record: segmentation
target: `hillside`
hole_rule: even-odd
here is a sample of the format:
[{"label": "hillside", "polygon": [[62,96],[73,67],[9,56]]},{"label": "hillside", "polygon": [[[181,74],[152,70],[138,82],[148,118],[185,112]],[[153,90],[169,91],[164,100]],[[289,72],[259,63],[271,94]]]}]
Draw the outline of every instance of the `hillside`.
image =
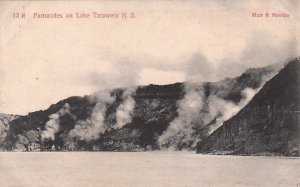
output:
[{"label": "hillside", "polygon": [[[99,93],[95,95],[80,97],[71,97],[52,105],[46,110],[33,112],[9,122],[9,129],[4,140],[0,145],[2,149],[6,150],[27,151],[47,151],[51,150],[62,151],[96,150],[105,151],[139,151],[165,149],[171,149],[180,150],[185,149],[190,150],[194,150],[197,142],[205,137],[214,129],[221,125],[221,122],[231,116],[241,108],[247,100],[247,96],[245,90],[257,90],[264,82],[266,78],[274,74],[274,66],[249,69],[240,76],[233,78],[228,78],[218,82],[210,83],[188,84],[179,83],[168,85],[157,85],[139,86],[133,92],[126,88],[113,90],[106,93]],[[189,122],[174,131],[174,122],[190,116],[189,110],[190,105],[185,103],[189,97],[196,95],[198,100],[192,100],[193,103],[200,102],[202,108],[194,108],[193,120],[187,121]],[[230,107],[234,107],[236,111],[231,111]]]},{"label": "hillside", "polygon": [[197,153],[230,154],[259,155],[261,154],[274,155],[299,156],[300,150],[300,64],[299,59],[288,63],[278,74],[265,84],[263,88],[258,92],[248,105],[244,108],[236,115],[227,121],[210,136],[198,144],[197,149]]},{"label": "hillside", "polygon": [[[7,133],[9,129],[9,122],[15,119],[20,116],[15,115],[7,114],[0,113],[0,145],[4,140],[5,142],[5,139],[7,135]],[[0,149],[1,151],[1,147]]]}]

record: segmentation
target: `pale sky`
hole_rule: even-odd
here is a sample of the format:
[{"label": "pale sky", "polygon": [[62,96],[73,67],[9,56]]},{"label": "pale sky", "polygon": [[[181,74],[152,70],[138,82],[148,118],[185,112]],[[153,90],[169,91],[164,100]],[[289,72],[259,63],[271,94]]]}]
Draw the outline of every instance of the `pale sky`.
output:
[{"label": "pale sky", "polygon": [[[0,113],[25,114],[33,111],[45,109],[62,99],[75,95],[82,96],[103,89],[127,86],[154,84],[166,84],[193,79],[201,81],[213,81],[229,76],[235,76],[248,67],[255,67],[280,62],[299,55],[299,22],[300,4],[295,1],[229,1],[171,1],[114,1],[43,1],[30,2],[22,1],[0,1]],[[135,12],[135,19],[32,19],[34,12],[39,13],[56,13],[60,14],[73,13],[108,13]],[[289,18],[275,18],[269,17],[255,18],[250,15],[254,12],[261,13],[289,13]],[[26,12],[26,19],[12,19],[13,12]]]}]

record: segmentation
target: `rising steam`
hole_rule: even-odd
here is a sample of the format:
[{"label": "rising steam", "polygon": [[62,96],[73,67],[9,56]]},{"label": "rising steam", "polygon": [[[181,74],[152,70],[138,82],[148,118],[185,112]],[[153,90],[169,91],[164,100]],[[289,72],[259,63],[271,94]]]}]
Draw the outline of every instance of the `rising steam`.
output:
[{"label": "rising steam", "polygon": [[41,133],[41,137],[42,141],[47,140],[45,139],[54,141],[55,139],[55,134],[59,131],[60,127],[60,117],[65,115],[67,114],[71,114],[70,111],[70,106],[67,102],[58,112],[50,115],[49,117],[49,121],[46,122],[45,130]]},{"label": "rising steam", "polygon": [[241,109],[249,103],[249,102],[254,96],[261,88],[260,86],[259,88],[255,89],[249,88],[245,88],[245,89],[241,91],[241,93],[243,97],[240,102],[236,104],[230,101],[227,101],[214,95],[210,96],[208,100],[209,110],[210,115],[214,118],[215,118],[215,123],[211,124],[209,127],[209,133],[207,134],[210,134],[219,127],[223,124],[223,122],[229,119],[233,116],[237,114]]},{"label": "rising steam", "polygon": [[174,147],[185,135],[189,136],[191,134],[190,132],[190,128],[191,124],[199,118],[203,105],[204,105],[203,96],[204,95],[201,86],[194,85],[191,83],[187,83],[185,86],[185,90],[186,94],[185,94],[183,99],[178,101],[178,107],[177,111],[178,113],[178,117],[173,120],[170,124],[167,130],[159,137],[158,142],[160,146],[164,146],[166,145],[167,147],[175,149],[175,147]]},{"label": "rising steam", "polygon": [[96,101],[96,104],[92,111],[92,112],[89,118],[85,120],[81,120],[77,122],[74,128],[70,132],[70,137],[78,139],[82,141],[84,141],[89,142],[93,140],[97,140],[100,136],[102,134],[106,131],[107,127],[105,124],[105,116],[107,108],[107,105],[113,103],[116,99],[110,95],[112,94],[106,91],[102,91],[96,95],[93,99],[97,100]]},{"label": "rising steam", "polygon": [[244,108],[259,91],[264,85],[264,84],[279,72],[279,71],[283,66],[283,64],[276,64],[278,65],[273,65],[270,70],[272,70],[270,72],[263,76],[261,81],[259,87],[255,89],[253,88],[248,87],[242,90],[241,93],[242,97],[241,101],[237,104],[234,103],[220,98],[214,95],[209,97],[209,110],[213,115],[214,116],[219,116],[216,118],[216,122],[209,127],[209,134],[210,134],[223,124],[223,122],[229,119],[233,116],[237,114],[242,108]]},{"label": "rising steam", "polygon": [[137,88],[129,88],[125,90],[122,95],[123,103],[119,105],[116,111],[116,118],[117,122],[115,126],[113,127],[116,129],[121,128],[126,124],[130,122],[131,122],[133,110],[134,110],[135,102],[135,101],[132,96],[135,93],[136,89]]},{"label": "rising steam", "polygon": [[203,93],[204,88],[204,84],[199,85],[191,83],[185,83],[185,95],[183,99],[178,101],[178,117],[173,120],[168,127],[158,139],[158,143],[161,148],[176,149],[180,149],[180,147],[194,149],[200,140],[211,133],[223,124],[223,122],[229,119],[240,111],[243,107],[247,105],[254,96],[262,87],[265,83],[277,73],[282,66],[278,65],[264,76],[262,76],[260,84],[257,89],[248,87],[241,91],[242,99],[237,103],[232,102],[219,97],[219,96],[213,94],[205,97]]}]

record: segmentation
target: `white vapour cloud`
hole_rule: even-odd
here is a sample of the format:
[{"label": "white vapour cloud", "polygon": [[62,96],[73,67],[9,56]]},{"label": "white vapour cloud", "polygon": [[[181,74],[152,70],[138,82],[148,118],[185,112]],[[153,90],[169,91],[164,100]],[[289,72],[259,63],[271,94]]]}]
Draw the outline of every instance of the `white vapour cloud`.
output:
[{"label": "white vapour cloud", "polygon": [[208,134],[210,134],[219,127],[223,124],[223,122],[229,119],[233,116],[237,114],[241,109],[249,103],[249,102],[260,89],[261,88],[255,89],[249,88],[245,88],[241,93],[243,97],[241,101],[237,104],[233,103],[234,102],[227,101],[214,95],[210,96],[208,100],[209,110],[210,115],[216,118],[215,123],[211,125],[210,125]]},{"label": "white vapour cloud", "polygon": [[283,68],[283,64],[276,64],[271,67],[270,72],[263,76],[262,75],[261,81],[259,87],[255,89],[248,87],[246,88],[241,91],[242,98],[239,103],[235,104],[235,103],[228,101],[225,100],[214,95],[210,96],[208,99],[209,113],[213,116],[217,117],[216,120],[215,124],[210,125],[208,134],[210,134],[223,124],[223,122],[224,122],[232,117],[237,114],[240,110],[246,106],[265,84],[266,82],[276,75],[279,71],[279,70]]},{"label": "white vapour cloud", "polygon": [[92,98],[96,100],[96,104],[92,111],[92,112],[89,118],[85,120],[81,120],[77,122],[74,128],[69,133],[70,137],[76,138],[80,140],[88,142],[92,140],[97,140],[100,136],[102,134],[106,131],[107,127],[105,123],[105,116],[107,109],[107,104],[110,104],[115,101],[115,98],[111,96],[110,92],[106,91],[102,91],[98,93],[97,93],[94,98]]},{"label": "white vapour cloud", "polygon": [[133,111],[135,106],[135,101],[133,97],[132,96],[136,90],[136,88],[129,88],[125,90],[122,95],[123,103],[121,103],[118,107],[116,111],[116,118],[117,122],[114,127],[116,129],[121,128],[126,124],[130,122],[131,122],[132,116]]},{"label": "white vapour cloud", "polygon": [[242,98],[238,104],[233,102],[224,100],[216,95],[210,95],[208,98],[204,97],[203,90],[203,84],[193,84],[189,82],[185,84],[185,95],[183,99],[178,101],[178,117],[172,121],[167,129],[158,139],[158,143],[161,148],[178,149],[178,145],[185,145],[190,146],[191,149],[195,148],[197,144],[203,137],[203,135],[207,135],[211,133],[223,124],[223,122],[229,119],[240,111],[240,110],[247,105],[254,96],[263,86],[271,78],[282,68],[282,64],[271,67],[270,72],[261,78],[260,86],[256,89],[248,87],[241,91]]},{"label": "white vapour cloud", "polygon": [[225,100],[213,95],[209,97],[209,112],[216,116],[217,116],[218,113],[219,115],[216,120],[215,124],[211,125],[209,129],[209,134],[210,134],[223,124],[223,122],[224,122],[232,117],[237,114],[240,110],[246,106],[259,91],[267,81],[271,79],[274,75],[278,73],[279,69],[278,68],[283,66],[277,66],[273,71],[266,75],[262,77],[262,80],[259,87],[255,89],[248,87],[242,90],[241,94],[243,97],[239,103],[237,104],[234,103],[229,101],[225,101]]},{"label": "white vapour cloud", "polygon": [[177,111],[178,113],[178,117],[173,120],[170,124],[167,130],[159,137],[158,142],[160,146],[163,146],[167,144],[172,144],[171,148],[174,143],[178,143],[178,138],[182,135],[179,133],[184,133],[189,135],[188,130],[192,122],[196,120],[199,116],[204,103],[203,102],[203,91],[200,86],[195,86],[191,83],[185,85],[185,90],[186,94],[182,100],[178,101],[178,107]]},{"label": "white vapour cloud", "polygon": [[46,123],[45,130],[42,132],[41,137],[42,141],[44,141],[46,139],[54,141],[55,139],[55,134],[59,131],[60,127],[60,117],[66,115],[66,114],[70,114],[70,106],[67,102],[57,113],[52,114],[49,116],[49,120]]}]

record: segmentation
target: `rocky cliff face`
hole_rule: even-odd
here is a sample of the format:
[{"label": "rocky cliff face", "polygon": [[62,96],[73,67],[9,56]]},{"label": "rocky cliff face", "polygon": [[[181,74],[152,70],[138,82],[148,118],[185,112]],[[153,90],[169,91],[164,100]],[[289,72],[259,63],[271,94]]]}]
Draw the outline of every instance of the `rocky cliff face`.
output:
[{"label": "rocky cliff face", "polygon": [[0,145],[4,140],[5,142],[5,139],[7,135],[7,133],[9,129],[9,122],[15,119],[20,116],[8,114],[2,114],[1,112],[0,117]]},{"label": "rocky cliff face", "polygon": [[[150,150],[167,149],[171,147],[176,150],[189,149],[194,149],[197,142],[205,137],[225,120],[238,111],[244,102],[248,102],[245,98],[245,91],[249,90],[257,90],[267,78],[274,74],[274,67],[264,67],[266,68],[249,69],[240,76],[223,80],[219,82],[209,83],[189,84],[189,89],[182,83],[161,86],[157,85],[139,86],[133,91],[128,92],[128,89],[118,89],[110,91],[108,95],[102,94],[97,99],[97,96],[73,97],[68,98],[50,106],[47,110],[33,112],[13,120],[9,124],[9,128],[3,140],[0,145],[3,150],[40,151],[58,150],[65,151],[94,150],[109,151],[141,151]],[[196,95],[201,101],[199,107],[194,108],[194,104],[189,103],[188,96]],[[186,120],[191,114],[185,109],[196,109],[196,111],[192,111],[193,120]],[[177,128],[176,120],[184,122],[186,126]],[[232,112],[230,107],[234,107],[236,111]],[[193,103],[198,102],[192,99]],[[121,124],[118,119],[122,119]]]},{"label": "rocky cliff face", "polygon": [[276,76],[266,83],[262,89],[255,96],[248,105],[244,108],[236,115],[227,121],[223,125],[207,138],[199,143],[197,147],[197,153],[204,153],[227,154],[244,154],[248,155],[265,154],[278,155],[295,156],[299,156],[300,150],[300,64],[299,60],[295,60],[286,65]]}]

